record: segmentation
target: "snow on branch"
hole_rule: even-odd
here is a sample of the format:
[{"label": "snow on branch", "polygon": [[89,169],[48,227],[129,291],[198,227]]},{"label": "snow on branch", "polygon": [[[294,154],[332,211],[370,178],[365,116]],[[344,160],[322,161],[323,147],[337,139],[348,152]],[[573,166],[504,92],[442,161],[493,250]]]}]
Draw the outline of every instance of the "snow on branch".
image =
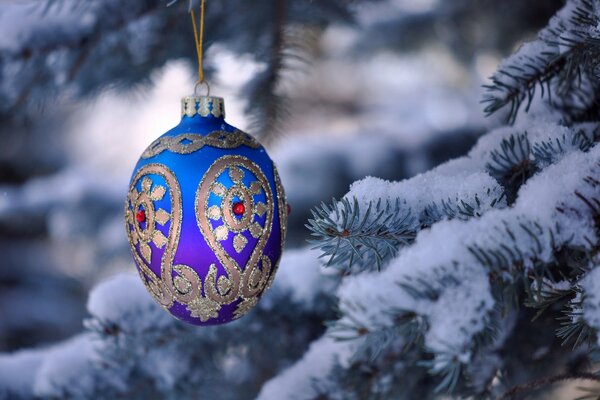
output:
[{"label": "snow on branch", "polygon": [[421,229],[426,228],[443,219],[468,219],[481,216],[491,209],[500,209],[513,202],[521,185],[537,171],[558,160],[566,153],[575,149],[586,150],[600,138],[596,124],[579,124],[571,128],[554,123],[535,120],[513,127],[501,128],[491,132],[482,139],[469,155],[446,163],[428,172],[400,182],[391,182],[372,177],[355,182],[341,201],[322,205],[313,211],[313,216],[307,225],[312,233],[314,245],[319,248],[330,265],[345,269],[379,269],[403,247],[410,244]]},{"label": "snow on branch", "polygon": [[[331,237],[348,240],[373,220],[379,221],[390,216],[365,211],[376,201],[401,201],[403,212],[418,216],[412,224],[417,240],[404,246],[382,271],[367,272],[346,277],[338,291],[340,319],[330,326],[329,334],[344,340],[358,339],[354,342],[355,356],[366,346],[373,346],[371,338],[382,338],[382,333],[390,332],[398,338],[381,342],[375,354],[390,352],[389,346],[421,347],[421,358],[428,354],[434,357],[421,365],[439,377],[439,390],[452,390],[469,370],[466,366],[476,358],[479,351],[494,339],[501,324],[499,310],[506,305],[497,287],[515,285],[539,267],[553,268],[559,250],[575,248],[591,252],[598,242],[598,220],[600,213],[600,186],[596,178],[600,175],[600,149],[596,125],[586,124],[570,127],[534,120],[515,127],[500,128],[485,135],[468,156],[451,161],[425,174],[397,183],[368,178],[353,185],[345,198],[354,200],[336,204],[344,209],[345,217],[341,218],[334,205],[325,213],[317,214],[311,225],[327,227],[339,233],[321,240],[323,255],[331,255]],[[525,138],[527,145],[514,162],[526,160],[536,167],[520,182],[498,184],[488,173],[501,152],[516,154],[510,147],[521,143],[515,137]],[[455,204],[473,204],[479,198],[477,211],[456,219],[452,208],[428,225],[423,223],[423,216],[431,205],[446,200]],[[340,378],[331,376],[340,365],[334,364],[328,376],[311,374],[311,358],[308,354],[293,370],[307,372],[308,376],[298,373],[298,381],[317,380],[324,385]],[[269,393],[284,393],[293,375],[290,371],[271,381],[262,392],[267,400]],[[504,196],[508,184],[514,185],[517,196],[512,207],[507,208]],[[323,338],[322,346],[338,347],[337,342]],[[348,224],[348,215],[355,215],[358,223]],[[349,226],[348,235],[338,235],[344,226]],[[365,257],[356,259],[358,264],[370,261]],[[572,283],[565,282],[567,289],[577,282],[577,276]],[[510,168],[512,161],[508,160],[503,167]]]},{"label": "snow on branch", "polygon": [[493,206],[501,207],[506,204],[502,199],[502,189],[494,179],[485,172],[464,173],[451,177],[438,174],[438,169],[409,180],[398,183],[394,183],[371,177],[366,178],[353,184],[348,194],[339,202],[335,202],[330,206],[323,204],[320,209],[313,212],[313,217],[309,222],[309,227],[316,238],[314,242],[329,259],[329,264],[351,268],[356,260],[360,267],[370,269],[375,266],[379,269],[384,261],[395,255],[399,247],[410,244],[419,230],[443,218],[464,218],[481,214]]},{"label": "snow on branch", "polygon": [[[300,357],[301,354],[290,354],[290,348],[301,348],[307,337],[320,335],[322,327],[314,313],[326,314],[331,307],[331,297],[339,282],[337,274],[321,274],[316,252],[308,249],[286,251],[273,287],[267,292],[255,310],[239,321],[223,326],[198,328],[181,323],[166,313],[148,294],[139,278],[132,274],[122,274],[113,277],[95,287],[90,294],[87,306],[92,317],[84,322],[88,331],[51,348],[25,351],[0,356],[0,387],[8,397],[77,398],[186,398],[203,391],[208,398],[216,398],[218,394],[210,392],[226,386],[231,398],[256,390],[253,382],[275,374],[279,366],[273,359],[289,363],[288,357]],[[289,313],[306,318],[306,322],[301,328],[291,325],[287,317]],[[259,333],[263,324],[277,330],[266,335]],[[268,348],[274,358],[264,357],[264,350]]]},{"label": "snow on branch", "polygon": [[522,45],[518,51],[501,63],[497,71],[491,78],[491,84],[486,86],[488,91],[483,101],[487,104],[485,110],[489,115],[509,106],[508,122],[513,124],[520,110],[525,103],[524,111],[528,111],[539,89],[539,97],[546,97],[553,107],[561,112],[566,119],[576,121],[597,119],[598,109],[596,69],[600,55],[600,32],[597,27],[600,20],[600,3],[596,0],[571,0],[550,21],[549,25],[541,31],[535,41]]},{"label": "snow on branch", "polygon": [[326,395],[331,394],[325,383],[319,386],[320,382],[316,382],[321,378],[325,377],[338,365],[348,366],[349,361],[357,347],[357,343],[347,341],[343,342],[337,341],[329,337],[322,337],[312,343],[302,358],[295,364],[281,373],[276,379],[268,382],[263,387],[256,400],[274,400],[283,399],[298,400],[308,398],[317,398],[320,393]]},{"label": "snow on branch", "polygon": [[[564,245],[588,247],[597,241],[592,215],[575,193],[581,193],[589,197],[597,196],[599,188],[591,187],[584,179],[599,172],[600,146],[587,153],[572,153],[562,161],[534,177],[524,186],[514,207],[507,209],[490,211],[480,218],[467,221],[443,221],[420,233],[414,245],[404,250],[383,272],[347,277],[339,292],[342,311],[346,309],[354,315],[356,307],[350,309],[346,304],[361,303],[361,319],[372,321],[371,325],[393,325],[393,309],[414,310],[429,317],[430,328],[426,338],[427,347],[435,351],[444,351],[449,347],[464,350],[467,357],[471,338],[483,328],[483,323],[493,304],[489,291],[488,274],[493,262],[477,256],[470,249],[477,248],[483,251],[496,249],[503,254],[509,266],[522,262],[524,268],[531,268],[536,260],[551,262],[555,249]],[[423,288],[425,281],[436,296],[432,299],[416,296],[398,286],[404,284]],[[580,214],[577,219],[570,213],[560,212],[557,208],[579,210]],[[510,244],[504,251],[502,244]],[[452,313],[453,307],[460,307]]]}]

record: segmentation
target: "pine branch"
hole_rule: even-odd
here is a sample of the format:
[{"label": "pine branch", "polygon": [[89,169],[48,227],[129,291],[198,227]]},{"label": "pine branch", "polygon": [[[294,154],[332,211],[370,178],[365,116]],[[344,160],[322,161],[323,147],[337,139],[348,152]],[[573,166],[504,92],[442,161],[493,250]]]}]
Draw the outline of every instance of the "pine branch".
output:
[{"label": "pine branch", "polygon": [[574,150],[587,151],[600,139],[600,129],[596,123],[591,127],[584,124],[580,124],[571,128],[560,136],[543,140],[532,144],[529,139],[527,132],[511,134],[508,138],[503,138],[500,147],[491,151],[489,155],[490,161],[486,164],[486,168],[504,187],[508,203],[512,204],[515,200],[520,187],[537,172],[547,166],[555,163],[561,159],[568,153]]},{"label": "pine branch", "polygon": [[[451,220],[455,219],[466,220],[483,215],[484,206],[478,194],[475,194],[472,203],[467,199],[443,199],[439,202],[433,202],[427,205],[421,214],[419,219],[423,227],[427,227],[431,226],[435,223],[444,219]],[[492,209],[497,206],[502,197],[497,198],[493,198],[489,205]],[[491,193],[490,189],[485,194],[490,197]]]},{"label": "pine branch", "polygon": [[[468,234],[472,239],[462,239],[473,243],[462,243],[471,253],[474,259],[467,263],[448,260],[446,266],[433,266],[410,273],[404,272],[398,284],[412,301],[408,301],[403,294],[398,293],[399,301],[413,306],[402,308],[406,313],[411,311],[427,323],[425,332],[419,331],[425,338],[425,352],[431,354],[432,359],[418,364],[427,368],[431,374],[437,377],[438,386],[436,390],[448,393],[458,390],[463,391],[466,378],[463,370],[466,354],[476,353],[493,343],[498,332],[494,320],[505,312],[497,305],[488,313],[483,305],[476,307],[477,315],[473,320],[487,319],[482,324],[483,328],[469,339],[468,349],[437,341],[450,340],[448,332],[443,339],[436,337],[436,347],[432,346],[427,331],[435,327],[427,316],[432,304],[441,303],[448,293],[463,292],[477,280],[473,275],[477,269],[473,265],[481,265],[490,275],[496,275],[499,279],[491,279],[492,291],[504,292],[506,287],[514,287],[516,300],[520,297],[516,284],[525,280],[526,274],[535,274],[534,265],[540,264],[541,271],[547,270],[554,265],[551,261],[540,263],[541,258],[548,258],[547,253],[558,254],[560,248],[571,245],[572,238],[561,231],[567,227],[565,217],[559,222],[538,221],[534,217],[519,213],[517,209],[508,209],[509,219],[503,219],[490,228],[485,222],[487,215],[482,216],[483,221],[469,220],[472,225],[481,222],[482,232]],[[372,315],[390,314],[385,319],[390,319],[398,305],[388,297],[380,300],[376,296],[372,299],[361,287],[348,287],[341,295],[342,317],[338,322],[340,329],[354,329],[365,336],[394,332],[391,324],[369,322],[362,314]],[[569,204],[577,204],[579,189],[593,194],[596,187],[585,178],[577,183],[579,188],[573,193],[566,192],[562,195]],[[581,336],[578,343],[592,338],[581,329],[585,324],[580,323],[564,332],[565,338]],[[396,261],[381,273],[381,280],[371,276],[374,285],[383,285],[393,272],[400,268]],[[565,296],[537,297],[536,306],[547,307]],[[580,219],[587,220],[596,210],[595,203],[587,201],[594,206],[585,215],[581,214]],[[409,259],[424,260],[414,248]],[[469,269],[469,279],[457,274],[461,269]],[[386,351],[384,343],[376,354],[380,356]],[[391,288],[377,287],[384,293],[390,293]],[[580,153],[581,149],[574,149],[565,156]],[[598,168],[594,163],[587,167],[594,171]],[[422,308],[424,312],[415,311],[413,307]],[[587,159],[591,161],[595,156],[590,155]],[[357,276],[353,282],[357,281],[362,276]],[[479,237],[485,232],[486,238]],[[593,247],[592,242],[585,247]],[[599,151],[594,147],[595,155]],[[439,318],[439,311],[434,314]],[[477,299],[470,298],[471,303]],[[357,324],[351,321],[362,321]],[[347,297],[352,292],[352,298]],[[456,295],[450,295],[451,300]]]},{"label": "pine branch", "polygon": [[411,243],[415,235],[414,221],[409,209],[404,208],[402,203],[398,200],[384,203],[380,200],[375,203],[369,203],[367,209],[362,211],[356,198],[352,202],[345,198],[338,202],[334,200],[330,206],[322,203],[321,207],[312,211],[312,217],[306,225],[314,239],[310,242],[323,252],[322,257],[329,257],[327,265],[351,269],[358,262],[361,269],[368,269],[374,264],[378,270],[386,260],[395,255],[399,247]]},{"label": "pine branch", "polygon": [[[416,235],[424,228],[433,227],[428,234],[447,232],[445,236],[427,236],[428,240],[443,243],[443,254],[449,255],[448,246],[456,245],[471,257],[464,259],[462,250],[453,252],[459,260],[450,259],[430,265],[429,259],[439,259],[434,255],[422,253],[414,248],[426,249],[425,243],[408,243],[413,249],[402,253],[381,272],[383,282],[376,273],[345,278],[350,285],[340,295],[340,315],[338,320],[329,324],[330,333],[342,341],[357,341],[361,343],[353,354],[369,365],[375,364],[391,354],[421,354],[415,361],[429,373],[441,392],[470,393],[476,389],[469,387],[470,372],[464,368],[467,353],[473,356],[490,351],[498,337],[503,337],[499,322],[506,315],[516,312],[525,297],[526,305],[540,309],[538,315],[569,298],[591,258],[588,253],[595,245],[594,240],[573,242],[574,237],[565,234],[560,223],[537,218],[531,211],[521,213],[511,208],[504,210],[506,190],[514,190],[514,200],[522,192],[523,184],[537,173],[544,174],[543,181],[568,157],[570,165],[575,155],[597,150],[597,125],[581,125],[569,128],[551,124],[533,127],[529,133],[517,130],[505,130],[495,137],[495,145],[473,151],[469,158],[481,160],[479,166],[491,172],[505,185],[504,192],[482,181],[482,175],[476,175],[469,190],[460,195],[448,196],[445,190],[465,181],[464,177],[453,181],[441,166],[438,172],[445,179],[441,180],[433,173],[395,184],[369,179],[353,186],[342,202],[322,206],[314,212],[311,223],[321,227],[315,243],[323,253],[323,240],[327,237],[332,240],[328,248],[329,256],[340,249],[336,242],[346,234],[341,226],[358,226],[365,217],[362,206],[371,209],[375,201],[396,201],[404,193],[410,193],[410,201],[401,202],[402,206],[416,216],[411,224]],[[449,336],[470,335],[468,341],[458,343],[446,335],[431,337],[440,315],[437,304],[446,302],[466,292],[478,292],[485,284],[490,284],[490,293],[495,302],[491,307],[486,298],[471,298],[458,313],[475,313],[470,322],[461,320],[460,330]],[[564,223],[576,212],[578,221],[585,221],[596,212],[596,204],[592,199],[596,185],[591,172],[577,184],[586,202],[577,195],[578,191],[561,193],[565,200],[555,199],[559,219]],[[441,225],[448,224],[453,219],[463,220],[471,229],[461,226],[455,243],[454,232],[436,229]],[[353,255],[353,262],[364,268],[370,266],[348,248],[347,252]],[[493,213],[500,219],[490,225],[487,210],[492,208],[503,210]],[[378,221],[382,216],[369,210],[369,220]],[[385,280],[393,280],[400,290],[393,290]],[[377,184],[386,186],[378,188],[376,197],[369,191]],[[554,284],[555,279],[567,279],[568,285]],[[394,271],[400,271],[398,280],[387,277]],[[371,286],[376,287],[381,296],[368,292]],[[421,189],[427,194],[428,204],[422,201]],[[337,379],[351,379],[340,371]],[[424,183],[434,186],[425,190]],[[407,353],[398,353],[399,346]],[[528,184],[529,197],[533,188]],[[409,255],[409,261],[399,262]],[[471,323],[480,327],[475,331]],[[398,216],[398,211],[387,214]],[[576,325],[576,336],[581,332]],[[550,207],[545,198],[544,207]],[[481,222],[481,231],[475,228]],[[396,317],[405,322],[395,322]],[[368,278],[368,283],[359,283]]]},{"label": "pine branch", "polygon": [[456,390],[463,372],[463,364],[455,352],[451,350],[447,352],[436,352],[436,353],[432,360],[422,361],[418,365],[426,367],[431,375],[440,377],[439,383],[437,385],[434,389],[434,393],[452,393]]},{"label": "pine branch", "polygon": [[596,331],[586,323],[583,317],[583,310],[574,308],[571,305],[570,309],[566,310],[564,316],[558,318],[562,326],[555,331],[558,338],[562,339],[562,346],[572,341],[574,349],[586,344],[589,347],[593,347],[596,339]]},{"label": "pine branch", "polygon": [[564,134],[559,138],[550,139],[534,144],[531,150],[531,154],[535,160],[537,165],[549,165],[554,163],[563,155],[567,152],[573,149],[578,149],[585,152],[589,150],[600,138],[600,130],[596,125],[596,128],[589,132],[582,128],[576,130],[575,134]]},{"label": "pine branch", "polygon": [[[399,248],[410,244],[417,233],[439,221],[456,219],[465,220],[483,215],[485,211],[494,208],[503,208],[505,204],[499,185],[487,174],[475,173],[466,178],[460,177],[451,181],[437,181],[434,187],[427,187],[428,177],[424,175],[418,178],[427,183],[422,185],[408,181],[395,183],[366,179],[353,186],[356,193],[351,192],[339,202],[334,201],[329,205],[323,204],[312,211],[312,218],[307,226],[312,233],[313,238],[311,243],[321,250],[324,257],[330,257],[327,264],[350,269],[357,264],[360,271],[376,266],[379,270],[386,262],[394,256]],[[386,186],[395,194],[387,198],[371,198],[369,187],[378,183]],[[426,201],[419,200],[419,190],[424,194],[435,193],[433,198],[429,196]],[[401,198],[403,192],[407,193],[408,198],[413,197],[410,204]],[[356,196],[362,197],[360,203]],[[473,186],[467,187],[472,182]]]},{"label": "pine branch", "polygon": [[[588,0],[578,0],[573,10],[566,8],[558,13],[561,18],[554,19],[547,28],[540,33],[537,40],[525,45],[503,64],[492,78],[492,84],[484,86],[488,92],[482,101],[487,104],[484,111],[490,115],[510,105],[507,120],[509,124],[513,124],[524,102],[524,111],[528,112],[539,87],[541,98],[547,97],[550,104],[563,113],[569,120],[582,120],[581,114],[591,114],[590,110],[584,109],[599,103],[595,91],[586,91],[586,87],[598,87],[599,83],[595,72],[600,56],[600,41],[595,30],[598,20],[595,3]],[[588,85],[582,83],[584,80]]]},{"label": "pine branch", "polygon": [[491,161],[485,166],[491,175],[498,179],[505,189],[509,204],[513,203],[519,188],[534,174],[537,169],[536,165],[531,161],[531,145],[526,132],[522,134],[512,135],[507,139],[503,139],[499,149],[494,149],[490,154]]},{"label": "pine branch", "polygon": [[[0,91],[0,98],[4,98],[2,112],[21,115],[29,109],[28,105],[34,97],[37,103],[47,100],[60,91],[65,93],[67,86],[72,97],[83,97],[94,92],[103,85],[128,86],[147,79],[146,73],[161,65],[165,58],[178,54],[179,46],[164,47],[164,43],[153,43],[150,39],[155,32],[148,30],[149,46],[148,60],[133,60],[132,50],[126,47],[132,40],[132,27],[150,21],[159,23],[150,26],[163,29],[171,34],[177,34],[180,29],[173,29],[178,9],[173,9],[171,13],[163,12],[164,3],[139,1],[129,4],[126,10],[108,0],[81,5],[65,1],[49,2],[45,10],[35,9],[22,24],[32,24],[32,30],[23,35],[22,42],[8,48],[0,49],[0,77],[18,82],[9,92]],[[68,20],[83,12],[93,14],[94,18],[90,24],[74,24],[56,29],[62,18]],[[6,16],[13,12],[18,16],[21,5],[6,8]],[[114,71],[120,66],[128,66],[120,71]],[[108,52],[111,56],[104,56],[101,52]],[[43,14],[33,23],[39,13]]]},{"label": "pine branch", "polygon": [[531,288],[526,287],[527,299],[523,302],[526,307],[534,308],[538,310],[532,320],[533,322],[537,319],[552,306],[570,297],[574,296],[574,290],[569,287],[566,289],[543,277],[535,277],[533,287]]},{"label": "pine branch", "polygon": [[[492,84],[483,86],[489,92],[482,101],[487,104],[483,111],[489,116],[509,105],[510,109],[506,123],[513,124],[523,103],[527,101],[525,111],[527,112],[532,103],[538,86],[542,96],[546,93],[551,97],[551,90],[550,85],[553,78],[564,66],[565,60],[549,50],[535,56],[523,56],[524,60],[519,60],[519,66],[512,65],[500,70],[492,78]],[[507,83],[505,78],[509,78],[513,82]]]}]

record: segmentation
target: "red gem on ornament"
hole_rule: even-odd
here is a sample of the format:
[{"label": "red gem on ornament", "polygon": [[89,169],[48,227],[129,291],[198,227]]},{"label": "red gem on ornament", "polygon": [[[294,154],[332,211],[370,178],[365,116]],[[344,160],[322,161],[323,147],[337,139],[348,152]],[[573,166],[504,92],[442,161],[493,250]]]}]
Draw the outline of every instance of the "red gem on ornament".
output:
[{"label": "red gem on ornament", "polygon": [[139,210],[136,215],[136,219],[138,223],[142,223],[146,221],[146,215],[144,210]]},{"label": "red gem on ornament", "polygon": [[234,214],[237,215],[243,215],[245,211],[245,206],[243,202],[236,202],[235,204],[234,202],[232,209]]},{"label": "red gem on ornament", "polygon": [[292,209],[290,205],[288,203],[287,206],[287,215],[290,215],[292,211]]}]

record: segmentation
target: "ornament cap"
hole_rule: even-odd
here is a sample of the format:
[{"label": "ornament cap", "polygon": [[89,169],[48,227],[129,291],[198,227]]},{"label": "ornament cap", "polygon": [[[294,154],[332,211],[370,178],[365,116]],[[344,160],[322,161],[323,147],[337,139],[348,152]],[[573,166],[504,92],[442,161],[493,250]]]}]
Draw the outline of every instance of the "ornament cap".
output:
[{"label": "ornament cap", "polygon": [[221,119],[225,118],[224,100],[220,97],[208,96],[197,96],[194,95],[183,97],[181,101],[181,114],[182,118],[186,116],[191,118],[197,115],[204,117],[212,117]]}]

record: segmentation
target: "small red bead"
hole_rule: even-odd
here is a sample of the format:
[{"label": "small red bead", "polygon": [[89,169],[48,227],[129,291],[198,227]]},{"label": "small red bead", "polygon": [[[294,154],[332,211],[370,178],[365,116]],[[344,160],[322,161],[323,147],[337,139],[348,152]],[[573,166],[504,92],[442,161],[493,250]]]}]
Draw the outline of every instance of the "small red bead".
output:
[{"label": "small red bead", "polygon": [[290,215],[292,211],[292,209],[290,205],[288,203],[287,206],[287,215]]},{"label": "small red bead", "polygon": [[234,202],[232,209],[234,214],[237,215],[243,215],[245,211],[245,206],[243,202],[236,202],[235,204]]},{"label": "small red bead", "polygon": [[138,223],[142,223],[146,221],[146,215],[144,210],[139,210],[136,215],[136,219]]}]

